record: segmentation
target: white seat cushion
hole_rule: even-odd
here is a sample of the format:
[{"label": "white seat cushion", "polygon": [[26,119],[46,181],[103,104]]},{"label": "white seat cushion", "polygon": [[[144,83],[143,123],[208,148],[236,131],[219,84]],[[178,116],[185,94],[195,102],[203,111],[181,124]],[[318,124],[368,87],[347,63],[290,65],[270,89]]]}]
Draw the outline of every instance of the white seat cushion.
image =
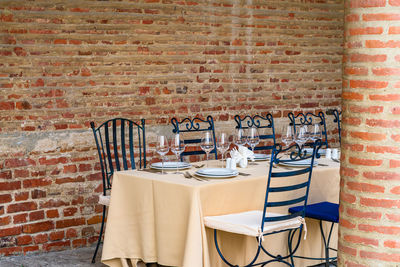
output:
[{"label": "white seat cushion", "polygon": [[110,196],[99,195],[99,199],[98,203],[102,205],[109,206],[110,202]]},{"label": "white seat cushion", "polygon": [[[246,235],[249,236],[260,237],[265,234],[281,230],[298,228],[301,224],[305,223],[303,218],[299,216],[294,218],[282,221],[274,222],[265,222],[263,231],[261,234],[261,225],[263,212],[259,210],[249,211],[240,213],[216,216],[210,216],[204,217],[204,223],[206,227],[233,233]],[[267,217],[281,216],[285,214],[268,213]]]}]

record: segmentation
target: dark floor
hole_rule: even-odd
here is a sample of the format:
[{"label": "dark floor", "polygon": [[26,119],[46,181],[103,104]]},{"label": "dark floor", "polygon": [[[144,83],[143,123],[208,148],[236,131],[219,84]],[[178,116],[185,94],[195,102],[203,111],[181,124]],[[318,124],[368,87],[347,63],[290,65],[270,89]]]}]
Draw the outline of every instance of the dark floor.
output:
[{"label": "dark floor", "polygon": [[[91,260],[94,252],[95,247],[86,247],[77,249],[61,251],[57,252],[52,252],[36,254],[31,254],[24,256],[13,256],[0,258],[0,267],[103,267],[107,266],[101,263],[101,246],[97,255],[96,264],[91,264]],[[323,264],[314,265],[311,267],[325,267],[325,263],[321,263]],[[335,265],[331,264],[330,267],[334,267]],[[153,264],[152,266],[158,266]]]},{"label": "dark floor", "polygon": [[99,250],[95,264],[91,264],[91,260],[94,252],[95,247],[86,247],[77,249],[61,251],[57,252],[52,252],[36,254],[31,254],[24,256],[14,256],[4,257],[0,258],[0,267],[51,267],[55,266],[60,267],[103,267],[107,266],[101,263],[101,247]]}]

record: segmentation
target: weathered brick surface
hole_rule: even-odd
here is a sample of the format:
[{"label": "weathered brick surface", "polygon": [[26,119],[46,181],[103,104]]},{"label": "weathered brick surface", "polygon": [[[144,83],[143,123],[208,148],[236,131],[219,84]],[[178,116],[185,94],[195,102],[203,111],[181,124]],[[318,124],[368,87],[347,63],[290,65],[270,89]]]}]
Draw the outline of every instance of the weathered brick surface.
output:
[{"label": "weathered brick surface", "polygon": [[400,51],[398,26],[400,22],[400,12],[398,1],[346,1],[344,70],[343,87],[343,123],[341,181],[340,203],[341,207],[339,235],[339,266],[400,266],[400,230],[399,225],[400,217],[399,182],[400,178],[399,149],[400,134],[399,121],[399,95]]},{"label": "weathered brick surface", "polygon": [[[171,133],[169,122],[172,117],[202,116],[213,115],[218,130],[233,129],[233,115],[273,113],[276,119],[278,134],[289,111],[322,111],[339,106],[342,86],[343,0],[299,1],[166,1],[162,0],[108,1],[66,1],[0,1],[0,208],[1,236],[14,238],[15,242],[0,243],[0,255],[52,250],[89,245],[96,241],[102,207],[97,204],[97,195],[101,192],[98,160],[89,122],[93,120],[98,124],[111,117],[146,118],[150,161],[155,154],[153,141],[156,134],[162,132]],[[354,88],[367,85],[375,97],[387,101],[400,96],[378,93],[388,80],[352,82]],[[353,57],[354,62],[380,62],[386,58],[386,53],[366,54],[361,52]],[[379,113],[384,108],[380,100],[374,106],[354,105],[355,112]],[[357,36],[377,34],[382,30],[378,25],[352,30]],[[329,140],[337,142],[333,118],[328,118]],[[387,73],[397,73],[391,66],[372,70],[380,77]],[[357,93],[346,92],[345,97],[364,99],[365,95],[357,89]],[[397,46],[396,42],[371,42],[369,46]],[[363,74],[367,68],[346,68],[347,73]],[[362,191],[370,188],[361,183],[352,185]],[[360,138],[380,138],[377,136],[360,133]],[[352,157],[361,163],[376,164],[357,157]],[[394,35],[399,31],[394,25],[389,31]],[[382,121],[370,121],[376,124],[387,123]],[[399,113],[393,104],[393,114]],[[380,151],[385,148],[370,147]],[[390,138],[399,140],[399,135]],[[379,191],[381,187],[370,187]]]}]

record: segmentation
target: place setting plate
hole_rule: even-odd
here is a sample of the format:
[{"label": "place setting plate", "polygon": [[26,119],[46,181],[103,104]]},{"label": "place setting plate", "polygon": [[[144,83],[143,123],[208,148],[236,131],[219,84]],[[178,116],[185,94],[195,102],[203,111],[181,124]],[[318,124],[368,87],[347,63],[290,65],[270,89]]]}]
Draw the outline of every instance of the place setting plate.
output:
[{"label": "place setting plate", "polygon": [[[279,165],[293,167],[305,167],[310,166],[311,160],[312,159],[302,159],[304,160],[293,161],[279,162]],[[318,165],[318,163],[315,159],[314,162],[314,167]]]},{"label": "place setting plate", "polygon": [[257,161],[262,161],[269,160],[271,157],[271,155],[256,153],[254,153],[254,160]]},{"label": "place setting plate", "polygon": [[195,175],[202,177],[213,178],[229,178],[237,176],[240,173],[236,170],[235,170],[224,168],[206,168],[198,170],[195,173]]},{"label": "place setting plate", "polygon": [[[303,148],[304,152],[305,150],[307,155],[312,155],[313,151],[313,148]],[[323,156],[326,155],[326,149],[320,149],[316,151],[318,152],[316,153],[318,153]]]},{"label": "place setting plate", "polygon": [[[184,162],[164,162],[164,170],[168,171],[169,170],[179,170],[191,168],[192,165],[190,163]],[[162,167],[162,162],[155,162],[157,163],[152,163],[150,166],[151,169],[162,170],[163,166]]]}]

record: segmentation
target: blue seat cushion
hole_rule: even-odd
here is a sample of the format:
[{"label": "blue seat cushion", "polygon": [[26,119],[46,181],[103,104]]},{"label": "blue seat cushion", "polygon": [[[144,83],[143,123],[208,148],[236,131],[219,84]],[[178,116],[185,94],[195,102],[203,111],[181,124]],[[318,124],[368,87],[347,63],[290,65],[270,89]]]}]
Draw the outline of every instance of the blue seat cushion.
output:
[{"label": "blue seat cushion", "polygon": [[[306,208],[305,217],[337,223],[339,220],[339,204],[337,204],[329,202],[322,202],[318,203],[312,204],[306,206]],[[298,212],[302,210],[303,206],[298,206],[289,208],[289,213],[294,213]]]}]

